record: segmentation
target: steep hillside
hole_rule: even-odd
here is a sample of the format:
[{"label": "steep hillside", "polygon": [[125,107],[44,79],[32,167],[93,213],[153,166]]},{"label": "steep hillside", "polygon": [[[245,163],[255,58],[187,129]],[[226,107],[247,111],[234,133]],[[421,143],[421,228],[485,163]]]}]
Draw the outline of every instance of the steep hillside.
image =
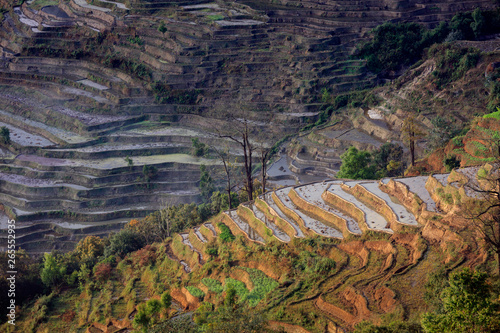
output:
[{"label": "steep hillside", "polygon": [[[176,203],[197,202],[201,199],[198,186],[200,164],[217,165],[217,160],[190,156],[193,137],[216,147],[227,147],[235,159],[241,157],[236,144],[209,136],[217,128],[232,128],[231,118],[245,118],[257,126],[259,138],[268,146],[308,123],[316,121],[323,103],[319,96],[324,87],[333,95],[374,86],[378,78],[366,69],[364,60],[353,60],[351,56],[359,42],[367,38],[371,29],[383,22],[415,21],[431,28],[461,11],[494,7],[490,1],[443,1],[431,4],[417,1],[371,1],[349,4],[344,1],[269,2],[265,1],[218,2],[198,1],[165,2],[153,1],[135,1],[33,0],[16,3],[3,1],[0,31],[0,126],[7,126],[12,134],[12,144],[0,150],[0,201],[8,215],[23,224],[20,233],[23,246],[29,249],[71,248],[86,233],[103,235],[118,228],[131,217],[142,217],[164,206],[166,202]],[[304,154],[296,153],[294,171],[301,172],[309,168],[299,161],[313,155],[321,175],[332,175],[339,161],[338,157],[348,142],[356,142],[359,133],[352,132],[332,156],[312,147]],[[366,138],[368,147],[376,146],[379,140]],[[48,239],[40,239],[47,233],[53,235]],[[53,239],[62,241],[55,245]]]},{"label": "steep hillside", "polygon": [[[423,300],[424,286],[437,271],[446,274],[468,267],[492,272],[498,263],[490,251],[485,247],[478,230],[470,227],[466,207],[478,206],[482,200],[479,193],[463,188],[467,179],[478,184],[476,176],[484,177],[485,171],[478,168],[454,170],[451,174],[372,181],[333,181],[286,188],[264,194],[253,202],[241,205],[235,210],[225,212],[199,227],[174,236],[163,243],[150,245],[121,259],[117,256],[101,262],[87,278],[79,290],[71,289],[43,300],[48,307],[42,311],[39,305],[23,307],[16,329],[21,332],[62,330],[108,332],[111,328],[128,327],[144,302],[158,297],[166,290],[172,296],[175,305],[169,313],[162,313],[163,320],[177,312],[197,310],[197,316],[202,319],[209,303],[220,309],[230,284],[235,288],[240,305],[266,314],[268,327],[289,332],[335,332],[350,331],[363,320],[378,323],[397,320],[418,321],[421,313],[431,308]],[[6,324],[2,328],[9,331],[13,328]]]}]

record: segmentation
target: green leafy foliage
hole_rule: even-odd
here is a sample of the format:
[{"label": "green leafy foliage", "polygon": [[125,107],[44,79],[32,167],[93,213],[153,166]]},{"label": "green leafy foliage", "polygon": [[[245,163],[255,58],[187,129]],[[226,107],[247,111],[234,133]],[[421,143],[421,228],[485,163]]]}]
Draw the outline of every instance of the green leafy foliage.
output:
[{"label": "green leafy foliage", "polygon": [[196,157],[201,157],[207,154],[208,150],[208,146],[205,143],[201,142],[200,142],[198,138],[191,138],[192,144],[192,155]]},{"label": "green leafy foliage", "polygon": [[207,302],[203,303],[197,310],[194,320],[200,326],[200,331],[210,333],[217,333],[221,332],[230,333],[242,333],[265,332],[265,319],[262,314],[242,306],[237,300],[237,293],[231,285],[226,291],[226,296],[223,305],[214,309],[213,305]]},{"label": "green leafy foliage", "polygon": [[[477,7],[473,12],[459,13],[454,16],[449,23],[441,22],[436,28],[429,30],[415,23],[384,23],[373,30],[373,39],[360,47],[359,55],[363,58],[367,59],[367,65],[369,69],[377,73],[384,72],[397,71],[402,67],[411,65],[420,59],[423,51],[434,44],[464,39],[468,40],[477,39],[483,35],[496,33],[500,31],[500,26],[499,9],[483,11]],[[459,77],[463,74],[457,74]],[[468,60],[470,63],[473,59]],[[466,64],[463,64],[464,69]]]},{"label": "green leafy foliage", "polygon": [[[230,209],[229,206],[228,194],[226,193],[222,193],[219,191],[215,191],[217,192],[213,192],[211,199],[211,208],[214,214],[215,214],[222,211]],[[242,201],[246,201],[239,196],[238,193],[232,192],[231,193],[231,206],[233,207],[237,207]]]},{"label": "green leafy foliage", "polygon": [[461,48],[455,45],[449,44],[436,44],[431,47],[428,52],[428,57],[436,60],[436,68],[432,74],[435,77],[435,81],[438,88],[442,87],[450,82],[455,81],[463,77],[464,74],[470,69],[476,66],[480,56],[479,50],[471,48]]},{"label": "green leafy foliage", "polygon": [[487,274],[466,268],[462,271],[456,273],[450,276],[449,281],[449,286],[443,290],[440,296],[442,303],[442,312],[439,313],[431,312],[424,314],[422,318],[422,325],[426,332],[432,333],[437,332],[448,332],[452,333],[459,332],[497,332],[500,328],[500,323],[498,309],[498,305],[491,300],[491,293],[490,286],[486,283]]},{"label": "green leafy foliage", "polygon": [[335,261],[329,258],[320,256],[318,254],[307,251],[300,251],[299,256],[294,259],[293,264],[294,268],[298,271],[312,275],[323,274],[327,274],[335,269],[336,265]]},{"label": "green leafy foliage", "polygon": [[104,252],[104,256],[107,257],[112,255],[116,255],[122,257],[127,254],[131,252],[135,251],[141,248],[145,245],[143,237],[138,233],[132,230],[128,229],[123,229],[111,237],[109,245],[105,248]]},{"label": "green leafy foliage", "polygon": [[7,127],[3,126],[0,129],[0,143],[6,144],[10,144],[11,140],[10,139],[10,131]]},{"label": "green leafy foliage", "polygon": [[137,312],[134,317],[133,322],[133,326],[136,328],[141,328],[143,332],[147,332],[151,322],[151,318],[147,312],[147,308],[145,303],[140,303],[137,308]]},{"label": "green leafy foliage", "polygon": [[447,157],[443,162],[447,172],[451,172],[453,169],[461,167],[460,166],[460,162],[455,155],[450,155],[452,156]]},{"label": "green leafy foliage", "polygon": [[205,295],[203,291],[196,287],[192,286],[187,286],[186,288],[190,293],[192,295],[199,298],[203,299]]},{"label": "green leafy foliage", "polygon": [[354,147],[351,146],[345,153],[340,156],[342,160],[342,164],[340,170],[337,174],[337,178],[360,179],[375,179],[376,175],[376,169],[374,165],[371,165],[371,154],[366,151],[359,151]]},{"label": "green leafy foliage", "polygon": [[164,309],[169,309],[172,303],[172,298],[169,292],[167,291],[165,291],[161,296],[161,303]]},{"label": "green leafy foliage", "polygon": [[167,31],[167,28],[164,22],[161,22],[161,23],[157,30],[163,34]]},{"label": "green leafy foliage", "polygon": [[203,278],[202,281],[203,284],[208,287],[209,290],[216,293],[222,293],[224,289],[221,282],[217,280],[208,278]]},{"label": "green leafy foliage", "polygon": [[229,277],[225,279],[224,284],[224,290],[233,290],[233,288],[235,293],[238,297],[240,302],[245,299],[249,292],[244,283],[238,280],[233,279],[234,278],[229,278]]},{"label": "green leafy foliage", "polygon": [[377,169],[376,176],[378,178],[382,178],[387,176],[392,177],[401,175],[404,169],[405,165],[403,158],[403,148],[397,144],[391,143],[386,143],[377,150],[372,153],[373,162]]},{"label": "green leafy foliage", "polygon": [[274,280],[270,278],[261,271],[257,269],[248,268],[244,267],[238,267],[243,270],[249,273],[250,277],[254,287],[243,299],[243,301],[248,301],[249,305],[253,307],[257,305],[267,294],[273,290],[278,287],[279,283]]},{"label": "green leafy foliage", "polygon": [[460,130],[451,119],[446,119],[438,115],[431,120],[433,127],[430,132],[428,137],[429,145],[429,149],[434,149],[439,148],[443,146],[452,138],[459,134]]},{"label": "green leafy foliage", "polygon": [[205,202],[209,201],[215,189],[215,187],[213,183],[213,180],[208,171],[205,165],[201,164],[203,165],[200,165],[200,177],[199,188],[202,196]]},{"label": "green leafy foliage", "polygon": [[158,171],[156,167],[151,165],[144,165],[142,171],[144,178],[145,181],[149,183],[149,182],[155,178],[156,178]]},{"label": "green leafy foliage", "polygon": [[224,223],[220,222],[217,224],[221,232],[219,238],[224,242],[230,242],[234,240],[235,238],[230,229]]},{"label": "green leafy foliage", "polygon": [[484,115],[483,118],[487,119],[491,118],[493,119],[500,120],[500,108],[498,107],[496,107],[496,109],[497,111]]},{"label": "green leafy foliage", "polygon": [[373,30],[373,40],[367,43],[361,48],[360,53],[361,57],[366,58],[368,68],[374,72],[389,71],[395,71],[399,69],[403,66],[407,66],[419,59],[423,48],[423,43],[424,29],[421,25],[414,23],[401,23],[397,24],[391,23],[384,23]]},{"label": "green leafy foliage", "polygon": [[53,287],[57,287],[59,285],[63,283],[67,267],[62,263],[57,261],[55,256],[49,253],[45,253],[43,261],[43,267],[40,274],[41,280],[45,286],[49,288]]}]

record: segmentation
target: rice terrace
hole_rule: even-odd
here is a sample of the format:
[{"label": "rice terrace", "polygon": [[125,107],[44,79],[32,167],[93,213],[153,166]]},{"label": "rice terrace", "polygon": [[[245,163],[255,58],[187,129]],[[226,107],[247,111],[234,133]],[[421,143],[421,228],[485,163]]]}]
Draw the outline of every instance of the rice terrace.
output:
[{"label": "rice terrace", "polygon": [[495,0],[452,1],[448,0],[236,0],[0,0],[0,332],[88,332],[287,332],[291,333],[500,332],[500,3]]}]

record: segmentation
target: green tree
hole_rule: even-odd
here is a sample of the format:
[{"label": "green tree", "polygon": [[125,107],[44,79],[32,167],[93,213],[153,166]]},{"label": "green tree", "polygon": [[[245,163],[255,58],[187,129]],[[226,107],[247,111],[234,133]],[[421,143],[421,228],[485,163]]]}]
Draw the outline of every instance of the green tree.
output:
[{"label": "green tree", "polygon": [[4,144],[10,144],[11,140],[10,139],[10,131],[7,127],[3,126],[0,129],[0,142]]},{"label": "green tree", "polygon": [[371,154],[366,151],[359,151],[354,147],[351,146],[345,153],[340,156],[342,160],[342,164],[340,170],[337,174],[337,178],[360,179],[375,179],[376,166],[371,165]]},{"label": "green tree", "polygon": [[427,313],[422,316],[422,325],[425,331],[429,333],[437,333],[441,332],[454,333],[478,333],[497,332],[500,328],[499,314],[497,310],[498,304],[493,303],[490,299],[492,295],[489,286],[486,281],[488,274],[466,268],[462,271],[451,275],[449,279],[449,287],[445,288],[440,296],[443,306],[443,313]]},{"label": "green tree", "polygon": [[128,155],[125,159],[125,163],[126,162],[128,166],[130,171],[132,171],[134,162],[133,161]]},{"label": "green tree", "polygon": [[161,22],[161,23],[157,30],[163,34],[167,31],[167,28],[164,22]]},{"label": "green tree", "polygon": [[137,306],[137,311],[134,317],[133,322],[133,326],[136,328],[141,328],[143,332],[147,332],[149,327],[151,323],[151,318],[149,314],[148,313],[147,308],[145,303],[142,303]]},{"label": "green tree", "polygon": [[104,252],[104,256],[107,257],[111,255],[117,255],[122,257],[128,253],[135,251],[141,248],[145,245],[143,237],[138,233],[129,229],[123,229],[111,237],[109,245],[105,248]]},{"label": "green tree", "polygon": [[457,13],[451,20],[449,24],[450,31],[454,31],[462,33],[461,34],[462,38],[468,40],[473,38],[474,37],[474,33],[470,25],[474,22],[472,18],[470,13]]},{"label": "green tree", "polygon": [[429,146],[430,149],[434,150],[434,149],[443,147],[450,139],[454,137],[460,133],[460,129],[455,125],[455,122],[450,119],[446,119],[438,115],[431,120],[433,127],[430,131],[428,138]]},{"label": "green tree", "polygon": [[394,71],[398,70],[403,66],[409,65],[421,57],[422,49],[422,40],[425,29],[420,25],[416,23],[401,23],[397,24],[391,23],[386,23],[377,27],[372,31],[373,35],[373,39],[362,47],[360,51],[361,57],[367,58],[367,65],[369,69],[375,72],[388,71]]},{"label": "green tree", "polygon": [[386,143],[378,149],[372,153],[373,162],[376,166],[377,170],[377,178],[381,178],[387,176],[392,177],[397,176],[401,174],[404,166],[403,159],[403,151],[402,147],[396,144],[392,143]]},{"label": "green tree", "polygon": [[200,165],[200,178],[199,187],[202,197],[205,202],[208,202],[213,193],[215,189],[213,182],[213,180],[204,164]]},{"label": "green tree", "polygon": [[172,298],[169,292],[167,291],[165,291],[161,296],[161,303],[163,307],[163,308],[168,309],[170,308],[172,302]]},{"label": "green tree", "polygon": [[[157,173],[158,171],[156,167],[151,165],[144,165],[142,171],[144,176],[144,180],[148,183],[157,176]],[[149,188],[149,183],[148,186]]]},{"label": "green tree", "polygon": [[208,150],[208,146],[204,143],[200,142],[198,138],[191,138],[192,144],[192,155],[198,157],[202,157],[207,154]]},{"label": "green tree", "polygon": [[485,18],[482,13],[481,9],[478,7],[472,12],[472,16],[473,22],[471,22],[470,26],[476,39],[480,38],[479,37],[482,33],[485,28],[486,22]]},{"label": "green tree", "polygon": [[43,267],[40,274],[41,279],[44,285],[49,288],[58,286],[63,283],[65,272],[66,274],[66,268],[64,264],[60,263],[56,260],[55,256],[49,253],[44,253]]},{"label": "green tree", "polygon": [[146,310],[152,322],[156,322],[158,318],[158,316],[162,308],[162,302],[156,299],[151,299],[146,302]]}]

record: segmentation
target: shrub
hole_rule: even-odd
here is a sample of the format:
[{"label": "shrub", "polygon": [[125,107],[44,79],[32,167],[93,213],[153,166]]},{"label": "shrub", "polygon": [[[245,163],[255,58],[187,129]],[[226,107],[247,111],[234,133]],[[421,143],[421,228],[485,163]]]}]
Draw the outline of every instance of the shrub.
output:
[{"label": "shrub", "polygon": [[440,88],[450,82],[455,81],[463,77],[464,74],[470,69],[476,66],[480,56],[479,50],[471,48],[461,48],[452,44],[438,44],[431,47],[428,52],[428,58],[434,58],[436,62],[436,69],[432,74],[435,78],[436,86]]},{"label": "shrub", "polygon": [[203,278],[202,281],[203,284],[208,287],[209,290],[216,293],[222,293],[224,289],[223,288],[222,283],[214,279],[207,278]]},{"label": "shrub", "polygon": [[88,263],[92,265],[96,262],[99,257],[103,255],[106,241],[101,238],[96,236],[87,236],[78,243],[76,247],[75,252],[80,261]]},{"label": "shrub", "polygon": [[247,296],[249,292],[244,283],[238,280],[237,280],[230,278],[226,278],[224,282],[224,291],[233,290],[233,288],[235,292],[238,297],[240,302]]},{"label": "shrub", "polygon": [[443,162],[447,172],[451,172],[453,169],[461,167],[460,166],[460,162],[455,155],[452,155],[452,156],[445,158],[444,162]]},{"label": "shrub", "polygon": [[468,268],[462,271],[452,274],[449,279],[449,286],[445,288],[440,294],[440,300],[442,305],[442,311],[425,313],[422,318],[422,325],[426,332],[467,332],[471,331],[478,332],[497,332],[500,327],[500,321],[498,317],[497,306],[492,300],[491,288],[487,281],[487,274],[482,272],[472,271]]},{"label": "shrub", "polygon": [[337,174],[337,178],[362,179],[375,179],[376,175],[375,174],[376,169],[375,166],[371,165],[371,154],[366,151],[359,151],[354,147],[351,146],[345,153],[340,156],[342,160],[342,164],[340,170]]},{"label": "shrub", "polygon": [[138,233],[128,229],[123,229],[116,234],[111,237],[109,245],[105,249],[104,253],[105,257],[112,255],[116,255],[122,257],[127,254],[134,251],[138,250],[144,246],[144,241],[142,237]]},{"label": "shrub", "polygon": [[224,242],[230,242],[234,240],[235,238],[230,229],[224,223],[220,222],[219,221],[218,226],[221,231],[220,236],[219,234],[220,239]]},{"label": "shrub", "polygon": [[172,298],[169,292],[165,291],[161,296],[161,302],[162,306],[166,309],[170,308],[170,307],[172,303]]},{"label": "shrub", "polygon": [[208,151],[208,147],[205,143],[201,142],[200,142],[198,138],[191,138],[192,144],[192,155],[196,157],[201,157],[205,155]]},{"label": "shrub", "polygon": [[373,31],[373,40],[363,45],[360,51],[360,55],[367,60],[367,65],[369,69],[375,72],[388,71],[395,71],[404,66],[410,65],[420,57],[423,47],[422,40],[424,33],[424,27],[415,23],[401,23],[397,24],[391,23],[386,23],[376,27]]},{"label": "shrub", "polygon": [[4,144],[8,144],[11,142],[10,137],[10,131],[7,127],[3,126],[0,129],[0,142]]},{"label": "shrub", "polygon": [[112,271],[112,269],[111,264],[107,263],[101,263],[97,265],[96,265],[93,270],[95,279],[98,281],[103,282],[110,278]]},{"label": "shrub", "polygon": [[158,28],[157,30],[163,34],[164,34],[167,30],[166,26],[164,22],[162,22]]},{"label": "shrub", "polygon": [[58,285],[62,283],[66,272],[66,266],[56,260],[55,256],[49,253],[44,253],[44,261],[40,276],[43,283],[46,287],[53,287]]},{"label": "shrub", "polygon": [[254,286],[253,290],[242,300],[247,300],[250,306],[256,306],[267,294],[273,290],[278,287],[279,283],[274,280],[270,278],[261,271],[257,269],[253,269],[244,267],[238,267],[243,270],[249,273],[252,282]]},{"label": "shrub", "polygon": [[195,297],[197,297],[201,299],[203,299],[205,295],[203,291],[196,287],[192,286],[187,286],[186,288],[189,292],[189,293]]}]

